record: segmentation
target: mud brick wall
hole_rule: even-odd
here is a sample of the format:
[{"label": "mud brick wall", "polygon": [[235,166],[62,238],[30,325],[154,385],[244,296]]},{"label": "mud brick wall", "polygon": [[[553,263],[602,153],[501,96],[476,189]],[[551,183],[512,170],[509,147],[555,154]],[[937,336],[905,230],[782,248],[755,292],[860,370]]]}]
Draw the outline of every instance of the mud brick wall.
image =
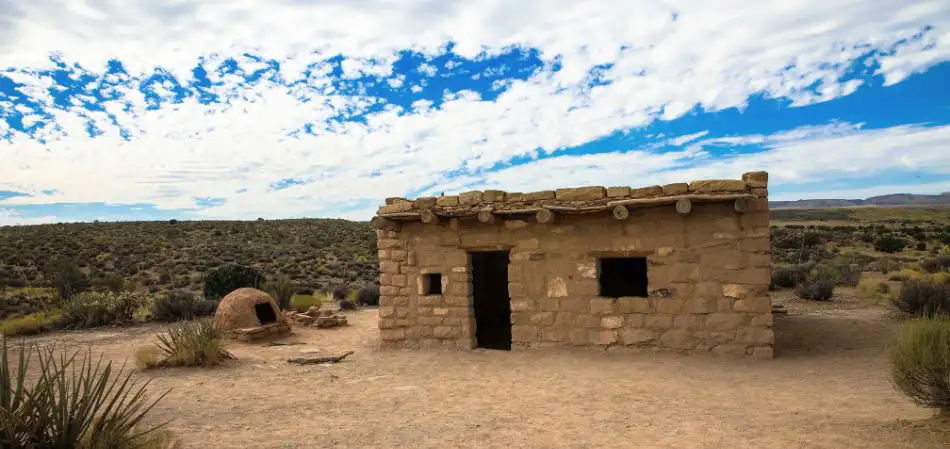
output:
[{"label": "mud brick wall", "polygon": [[[560,215],[554,224],[542,224],[530,217],[506,217],[486,224],[470,218],[453,218],[435,223],[404,221],[398,230],[377,230],[381,275],[380,328],[383,347],[442,348],[475,348],[475,332],[469,251],[510,250],[508,273],[513,349],[546,346],[589,346],[636,351],[655,348],[678,351],[772,358],[774,341],[769,293],[771,259],[767,199],[763,182],[747,210],[738,214],[732,201],[694,204],[691,214],[680,216],[672,206],[631,209],[629,218],[620,221],[609,214]],[[605,257],[645,257],[647,262],[648,297],[605,298],[599,296],[599,259]],[[425,295],[424,274],[441,273],[442,295]]]}]

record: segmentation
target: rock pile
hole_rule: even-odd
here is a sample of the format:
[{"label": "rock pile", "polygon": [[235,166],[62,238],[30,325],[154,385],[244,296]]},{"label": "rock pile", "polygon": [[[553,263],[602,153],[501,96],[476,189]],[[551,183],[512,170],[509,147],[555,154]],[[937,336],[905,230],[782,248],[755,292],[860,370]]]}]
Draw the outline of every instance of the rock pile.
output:
[{"label": "rock pile", "polygon": [[313,326],[321,328],[327,328],[348,325],[346,316],[337,314],[331,310],[321,310],[316,307],[310,307],[307,311],[302,313],[291,311],[285,312],[286,318],[298,326]]}]

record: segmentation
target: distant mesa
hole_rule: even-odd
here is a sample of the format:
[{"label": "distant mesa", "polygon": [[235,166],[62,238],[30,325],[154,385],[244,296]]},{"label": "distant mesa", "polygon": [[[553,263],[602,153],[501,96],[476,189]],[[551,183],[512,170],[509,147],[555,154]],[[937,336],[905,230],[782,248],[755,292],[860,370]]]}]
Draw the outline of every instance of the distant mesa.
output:
[{"label": "distant mesa", "polygon": [[900,193],[876,196],[865,199],[811,199],[791,201],[769,201],[769,209],[815,209],[877,206],[881,207],[894,206],[950,206],[950,191],[935,195],[907,194]]}]

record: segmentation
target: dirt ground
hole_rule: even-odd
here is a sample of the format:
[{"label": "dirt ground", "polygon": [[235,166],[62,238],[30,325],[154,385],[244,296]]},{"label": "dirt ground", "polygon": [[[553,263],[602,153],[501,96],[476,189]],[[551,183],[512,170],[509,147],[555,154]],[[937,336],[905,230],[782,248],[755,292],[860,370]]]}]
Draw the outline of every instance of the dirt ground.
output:
[{"label": "dirt ground", "polygon": [[[291,346],[231,345],[230,349],[240,360],[216,369],[171,369],[137,374],[141,378],[152,378],[152,394],[171,388],[171,393],[153,410],[154,419],[174,419],[172,427],[188,448],[420,447],[463,447],[496,448],[523,447],[812,448],[816,447],[945,448],[950,444],[948,434],[922,423],[931,413],[915,406],[889,384],[884,347],[899,324],[883,309],[852,307],[848,302],[816,306],[776,295],[775,302],[787,304],[789,315],[776,319],[776,360],[724,360],[698,355],[612,353],[589,349],[548,349],[532,351],[385,351],[377,349],[376,310],[350,312],[350,327],[331,329],[299,329],[287,341],[305,343]],[[116,361],[131,360],[135,349],[154,341],[155,325],[127,329],[64,333],[40,337],[41,341],[55,341],[92,350]],[[299,366],[287,364],[285,359],[315,354],[330,355],[351,349],[356,353],[337,365]]]}]

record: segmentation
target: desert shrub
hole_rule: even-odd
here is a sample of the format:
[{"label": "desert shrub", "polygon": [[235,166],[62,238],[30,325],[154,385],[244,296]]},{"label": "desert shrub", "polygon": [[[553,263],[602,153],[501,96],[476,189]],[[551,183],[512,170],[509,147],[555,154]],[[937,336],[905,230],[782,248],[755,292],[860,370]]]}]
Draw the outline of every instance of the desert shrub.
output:
[{"label": "desert shrub", "polygon": [[321,307],[322,303],[322,300],[314,295],[298,294],[292,296],[290,303],[292,309],[298,312],[305,312],[311,307]]},{"label": "desert shrub", "polygon": [[181,321],[170,326],[157,336],[158,342],[154,347],[141,349],[136,352],[136,365],[143,369],[162,367],[185,366],[215,366],[228,359],[234,359],[234,356],[224,349],[222,340],[219,332],[215,326],[213,319],[206,318],[192,321]]},{"label": "desert shrub", "polygon": [[176,290],[155,299],[151,306],[151,310],[152,318],[159,321],[170,322],[185,320],[189,320],[200,317],[213,315],[216,311],[219,301],[215,300],[209,300],[198,298],[187,292]]},{"label": "desert shrub", "polygon": [[873,279],[863,279],[858,283],[857,290],[858,296],[864,298],[876,300],[879,300],[890,297],[890,291],[891,293],[890,285],[884,282],[872,280]]},{"label": "desert shrub", "polygon": [[57,259],[48,263],[44,269],[44,273],[53,288],[55,288],[58,294],[62,298],[68,298],[89,288],[90,284],[85,274],[79,268],[78,264],[74,261],[66,259]]},{"label": "desert shrub", "polygon": [[368,305],[375,306],[379,305],[379,301],[380,293],[378,286],[367,286],[359,289],[356,294],[356,299],[358,304],[363,305]]},{"label": "desert shrub", "polygon": [[929,273],[935,273],[942,270],[935,258],[928,258],[920,261],[920,268]]},{"label": "desert shrub", "polygon": [[833,297],[835,285],[835,281],[827,279],[808,279],[797,287],[795,293],[799,298],[820,301],[828,301]]},{"label": "desert shrub", "polygon": [[108,295],[111,309],[117,322],[128,322],[132,321],[136,311],[148,303],[148,297],[142,293],[134,292],[121,292]]},{"label": "desert shrub", "polygon": [[[151,426],[145,424],[144,418],[167,392],[153,401],[147,396],[146,383],[141,385],[127,373],[114,369],[111,363],[93,359],[90,351],[83,355],[77,352],[59,354],[53,349],[22,345],[17,360],[10,360],[7,342],[3,340],[0,359],[0,447],[13,449],[26,448],[116,448],[120,449],[143,448],[149,449],[178,447],[162,424]],[[28,374],[34,381],[26,382]]]},{"label": "desert shrub", "polygon": [[160,321],[171,322],[182,320],[186,320],[195,318],[194,310],[196,301],[194,296],[186,292],[176,290],[155,299],[151,307],[152,318]]},{"label": "desert shrub", "polygon": [[96,280],[93,284],[96,290],[103,291],[119,292],[123,290],[125,282],[123,277],[117,274],[106,274],[103,278]]},{"label": "desert shrub", "polygon": [[915,246],[915,249],[919,251],[925,251],[927,250],[927,246],[925,242],[917,242]]},{"label": "desert shrub", "polygon": [[341,286],[336,288],[332,291],[332,295],[334,300],[339,301],[345,300],[350,292],[350,288],[346,286]]},{"label": "desert shrub", "polygon": [[939,410],[945,415],[950,414],[950,319],[944,316],[930,318],[916,319],[904,326],[888,352],[891,368],[892,379],[897,389],[909,397],[918,405]]},{"label": "desert shrub", "polygon": [[875,250],[878,251],[888,253],[894,253],[899,252],[906,247],[907,243],[904,239],[890,235],[885,235],[880,237],[875,241],[874,246]]},{"label": "desert shrub", "polygon": [[135,311],[146,303],[147,299],[143,294],[130,292],[114,293],[84,292],[62,302],[61,307],[64,325],[71,327],[86,328],[125,323],[132,321]]},{"label": "desert shrub", "polygon": [[6,336],[31,335],[49,331],[54,329],[58,326],[63,314],[59,312],[39,312],[20,317],[8,319],[0,322],[0,335]]},{"label": "desert shrub", "polygon": [[217,300],[197,299],[194,305],[194,315],[197,317],[214,316],[220,301]]},{"label": "desert shrub", "polygon": [[950,255],[937,255],[936,257],[924,259],[919,263],[922,269],[930,273],[937,273],[937,272],[950,270]]},{"label": "desert shrub", "polygon": [[276,280],[268,282],[264,285],[263,289],[274,298],[281,310],[286,310],[290,308],[291,300],[294,294],[294,286],[291,280],[286,276],[282,275],[278,275]]},{"label": "desert shrub", "polygon": [[920,278],[922,274],[916,271],[912,270],[908,268],[904,268],[897,272],[891,273],[888,279],[892,281],[906,282],[912,280],[916,280]]},{"label": "desert shrub", "polygon": [[929,317],[938,314],[950,313],[950,284],[941,283],[925,280],[914,280],[903,283],[900,293],[894,298],[894,305],[903,312],[917,316]]},{"label": "desert shrub", "polygon": [[771,285],[776,288],[793,288],[805,279],[806,272],[798,266],[788,266],[786,267],[776,267],[772,273]]},{"label": "desert shrub", "polygon": [[245,265],[227,264],[214,268],[206,273],[204,279],[204,296],[208,299],[218,300],[237,289],[247,287],[258,288],[263,280],[263,276],[259,270]]}]

